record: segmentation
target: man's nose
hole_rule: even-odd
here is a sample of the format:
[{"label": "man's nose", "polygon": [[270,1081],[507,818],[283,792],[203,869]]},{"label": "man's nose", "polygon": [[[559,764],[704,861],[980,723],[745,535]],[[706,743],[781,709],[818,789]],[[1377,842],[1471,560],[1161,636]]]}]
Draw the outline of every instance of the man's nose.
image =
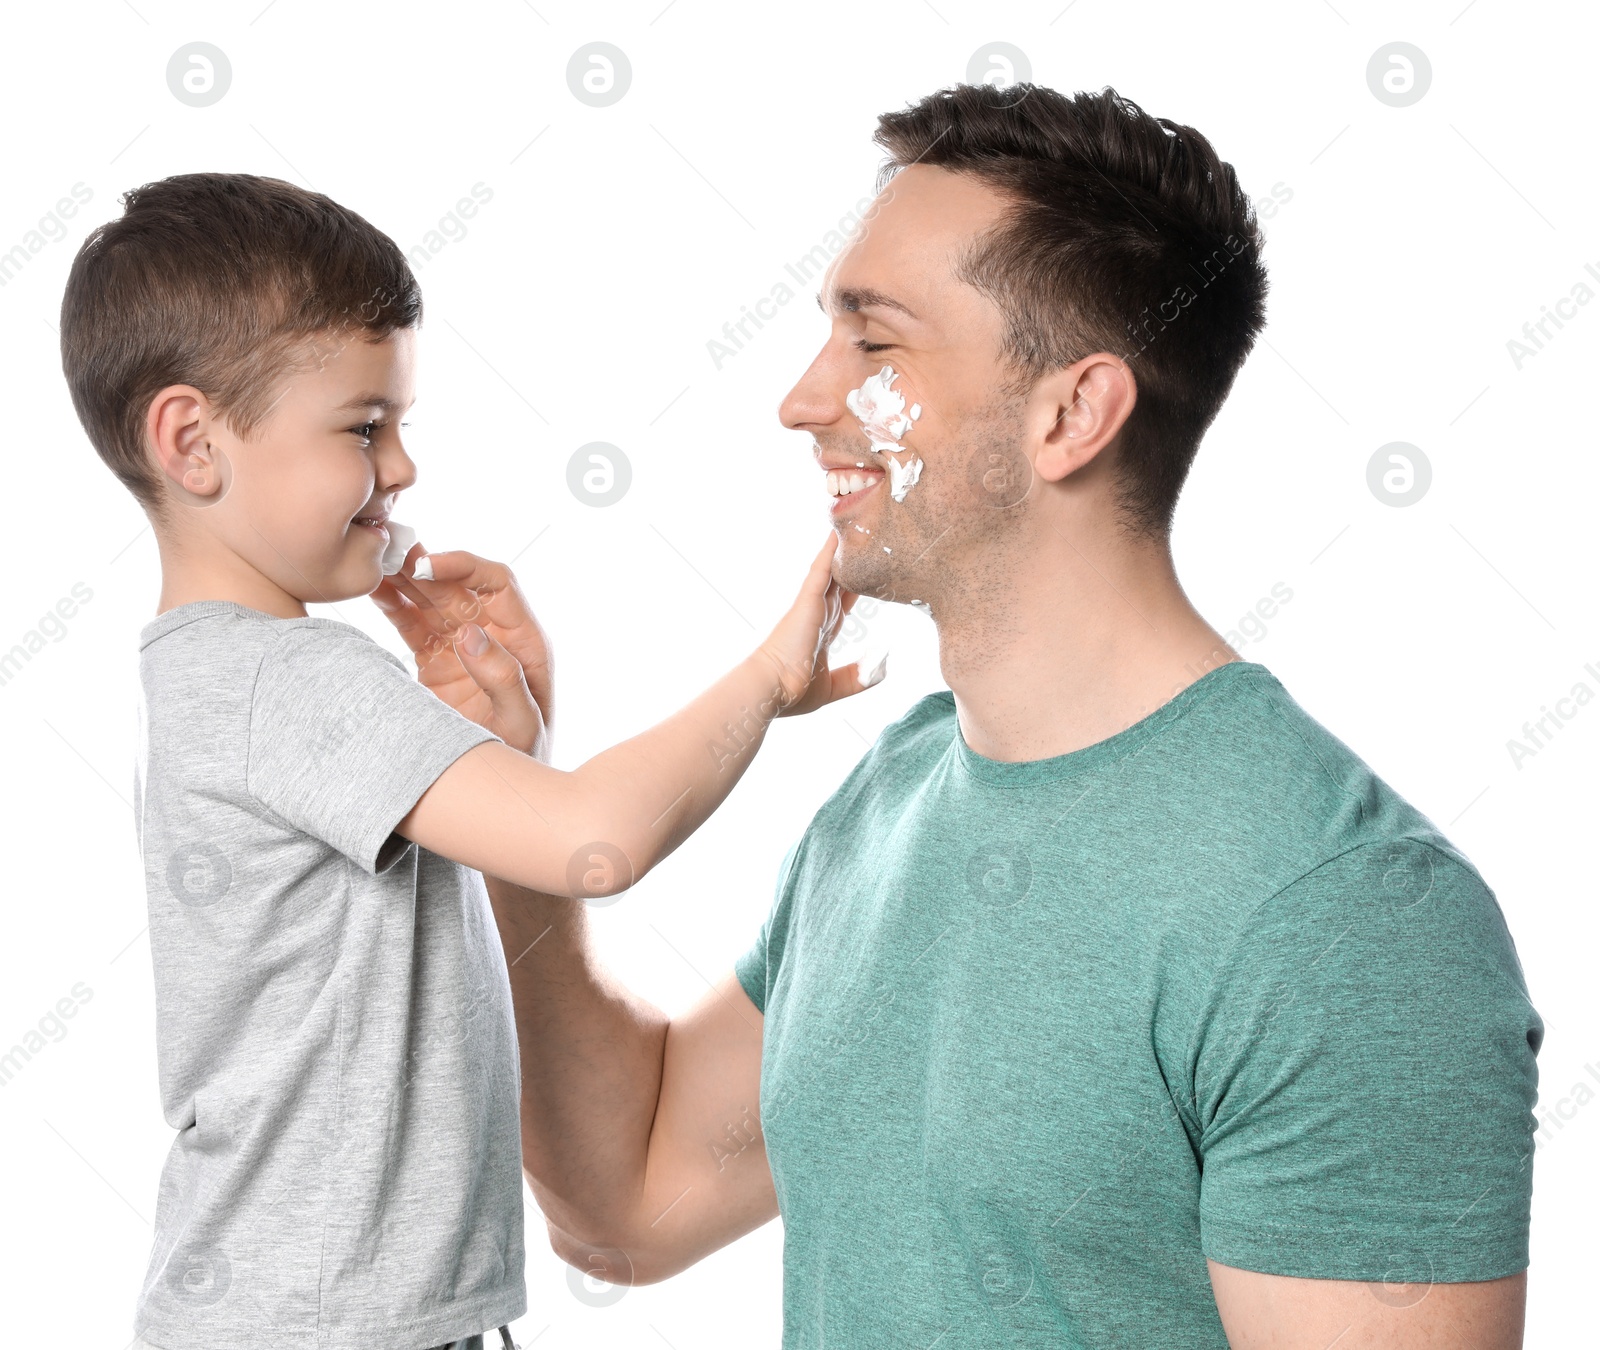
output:
[{"label": "man's nose", "polygon": [[848,377],[841,352],[830,341],[818,354],[806,371],[781,402],[778,412],[781,423],[788,429],[813,431],[835,425],[845,414],[844,393],[848,385]]}]

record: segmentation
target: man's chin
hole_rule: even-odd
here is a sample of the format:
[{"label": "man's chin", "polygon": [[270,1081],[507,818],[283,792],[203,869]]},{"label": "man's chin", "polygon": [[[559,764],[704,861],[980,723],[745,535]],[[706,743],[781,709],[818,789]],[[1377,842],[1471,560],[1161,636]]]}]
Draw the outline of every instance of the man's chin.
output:
[{"label": "man's chin", "polygon": [[883,601],[894,601],[909,598],[899,593],[904,588],[899,576],[899,566],[883,548],[844,525],[839,530],[840,542],[832,568],[833,577],[843,589]]}]

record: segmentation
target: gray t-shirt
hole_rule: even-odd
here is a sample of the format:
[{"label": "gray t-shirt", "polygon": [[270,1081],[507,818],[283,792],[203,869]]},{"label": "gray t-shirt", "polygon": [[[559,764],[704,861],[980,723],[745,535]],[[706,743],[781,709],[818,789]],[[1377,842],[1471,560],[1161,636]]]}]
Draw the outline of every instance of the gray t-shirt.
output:
[{"label": "gray t-shirt", "polygon": [[134,808],[145,870],[156,994],[160,1090],[166,1122],[177,1132],[161,1177],[152,1257],[137,1310],[136,1330],[167,1350],[419,1350],[506,1323],[526,1311],[518,1101],[520,1076],[507,970],[481,874],[404,841],[392,829],[445,769],[471,747],[494,738],[421,687],[400,661],[355,627],[320,617],[282,620],[231,602],[199,601],[165,612],[141,631],[142,722]]}]

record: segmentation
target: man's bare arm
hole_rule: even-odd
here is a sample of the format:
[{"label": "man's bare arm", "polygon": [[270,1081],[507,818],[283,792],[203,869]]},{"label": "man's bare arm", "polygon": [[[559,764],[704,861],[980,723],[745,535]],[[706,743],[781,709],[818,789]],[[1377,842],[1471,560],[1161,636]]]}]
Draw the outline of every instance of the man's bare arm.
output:
[{"label": "man's bare arm", "polygon": [[1356,1281],[1305,1279],[1251,1272],[1208,1261],[1215,1299],[1232,1350],[1405,1350],[1521,1350],[1527,1273],[1475,1283],[1389,1285]]},{"label": "man's bare arm", "polygon": [[487,879],[510,970],[522,1063],[523,1167],[550,1228],[551,1245],[563,1259],[612,1283],[647,1283],[667,1278],[776,1216],[777,1207],[759,1123],[762,1017],[731,973],[684,1015],[672,1020],[616,983],[594,959],[588,936],[586,905]]}]

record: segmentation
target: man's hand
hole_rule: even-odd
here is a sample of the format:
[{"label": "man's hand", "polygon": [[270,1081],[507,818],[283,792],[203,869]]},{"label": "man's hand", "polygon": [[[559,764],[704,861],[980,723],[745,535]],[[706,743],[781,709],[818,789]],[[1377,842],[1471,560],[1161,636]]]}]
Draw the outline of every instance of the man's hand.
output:
[{"label": "man's hand", "polygon": [[882,663],[864,679],[856,662],[833,671],[829,666],[827,650],[858,596],[844,590],[830,577],[837,541],[831,531],[827,543],[814,559],[795,602],[759,649],[778,674],[780,685],[778,715],[785,716],[809,712],[875,685],[884,673]]},{"label": "man's hand", "polygon": [[[393,624],[417,658],[419,680],[445,702],[516,749],[548,762],[553,696],[553,667],[547,636],[529,608],[509,567],[460,551],[427,555],[419,543],[409,552],[402,572],[384,579],[370,597]],[[432,579],[408,575],[423,556],[431,563]]]}]

